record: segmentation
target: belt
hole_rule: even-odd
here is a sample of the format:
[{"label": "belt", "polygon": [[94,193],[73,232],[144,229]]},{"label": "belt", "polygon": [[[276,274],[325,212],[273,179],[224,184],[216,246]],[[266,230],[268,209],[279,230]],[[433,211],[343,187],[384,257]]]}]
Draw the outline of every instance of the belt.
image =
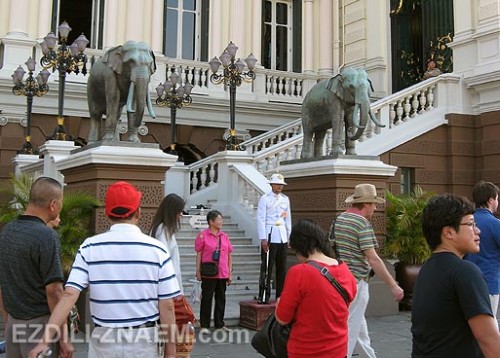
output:
[{"label": "belt", "polygon": [[100,327],[106,328],[123,329],[134,329],[147,328],[151,328],[155,326],[157,322],[153,321],[149,321],[145,323],[140,325],[135,326],[123,327],[108,327],[102,326],[98,324],[95,324],[95,327],[99,328]]}]

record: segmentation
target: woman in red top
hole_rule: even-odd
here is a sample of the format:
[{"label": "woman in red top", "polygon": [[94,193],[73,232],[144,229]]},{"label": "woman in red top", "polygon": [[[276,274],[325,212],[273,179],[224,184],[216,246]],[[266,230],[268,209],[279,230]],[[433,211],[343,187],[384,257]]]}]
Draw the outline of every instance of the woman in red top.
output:
[{"label": "woman in red top", "polygon": [[300,264],[292,266],[287,273],[283,291],[276,308],[276,317],[278,322],[282,324],[293,323],[287,346],[288,357],[342,358],[346,356],[348,339],[347,332],[348,306],[336,288],[320,273],[318,269],[306,263],[310,260],[314,260],[320,265],[327,268],[330,273],[347,292],[350,303],[356,295],[356,280],[349,270],[346,264],[331,257],[332,253],[326,232],[315,223],[309,220],[300,220],[292,228],[290,239],[290,245],[295,251]]}]

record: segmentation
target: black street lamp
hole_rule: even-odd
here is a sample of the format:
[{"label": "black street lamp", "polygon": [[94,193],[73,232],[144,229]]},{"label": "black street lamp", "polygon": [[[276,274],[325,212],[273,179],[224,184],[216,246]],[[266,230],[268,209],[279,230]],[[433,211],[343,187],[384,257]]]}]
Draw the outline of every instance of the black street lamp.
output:
[{"label": "black street lamp", "polygon": [[[257,60],[251,53],[243,62],[241,59],[235,60],[236,53],[238,48],[234,43],[230,42],[226,48],[220,56],[220,61],[216,56],[209,62],[212,73],[209,80],[216,85],[223,83],[229,87],[230,99],[230,128],[229,135],[226,141],[226,150],[245,150],[244,146],[239,144],[236,134],[235,125],[235,111],[236,87],[240,86],[243,82],[252,82],[255,78],[255,74],[253,71]],[[221,64],[223,67],[223,74],[218,74],[217,72]],[[245,62],[248,68],[248,72],[244,72]]]},{"label": "black street lamp", "polygon": [[67,44],[68,35],[71,29],[65,20],[58,28],[60,43],[59,47],[55,50],[57,38],[53,32],[44,37],[44,41],[40,44],[44,56],[40,59],[40,63],[44,69],[58,70],[59,74],[58,109],[57,126],[52,135],[46,139],[62,140],[71,139],[71,136],[67,136],[64,126],[64,119],[63,112],[64,102],[65,82],[66,74],[73,72],[77,74],[81,72],[85,76],[87,72],[86,66],[87,58],[84,52],[89,42],[83,33],[69,46]]},{"label": "black street lamp", "polygon": [[157,95],[156,104],[160,106],[166,106],[170,108],[171,116],[171,143],[168,152],[170,154],[177,155],[177,151],[175,150],[176,144],[176,114],[177,110],[185,106],[189,106],[192,102],[191,93],[193,87],[188,81],[182,86],[177,86],[179,81],[179,75],[174,72],[176,68],[172,68],[172,73],[167,81],[162,84],[160,83],[156,88]]},{"label": "black street lamp", "polygon": [[23,83],[23,78],[26,72],[21,65],[12,73],[12,77],[14,84],[12,91],[15,95],[24,95],[27,99],[27,126],[25,140],[22,149],[18,151],[18,154],[38,154],[38,150],[33,147],[31,141],[31,127],[32,111],[33,97],[35,96],[40,97],[44,95],[48,92],[49,88],[47,81],[50,74],[45,68],[37,75],[36,80],[32,73],[35,69],[35,61],[30,57],[25,64],[26,64],[28,71],[28,76],[25,82]]}]

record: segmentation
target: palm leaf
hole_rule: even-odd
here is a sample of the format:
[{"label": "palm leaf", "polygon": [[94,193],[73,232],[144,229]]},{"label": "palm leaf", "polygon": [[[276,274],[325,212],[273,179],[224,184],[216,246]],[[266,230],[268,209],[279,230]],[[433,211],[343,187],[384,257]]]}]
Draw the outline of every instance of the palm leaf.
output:
[{"label": "palm leaf", "polygon": [[422,213],[428,201],[433,194],[425,192],[421,187],[416,186],[410,194],[395,195],[390,192],[386,192],[388,204],[386,211],[387,221],[386,225],[387,231],[387,237],[382,252],[385,258],[396,259],[403,263],[414,264],[420,264],[426,261],[431,252],[423,235],[421,225],[421,219]]}]

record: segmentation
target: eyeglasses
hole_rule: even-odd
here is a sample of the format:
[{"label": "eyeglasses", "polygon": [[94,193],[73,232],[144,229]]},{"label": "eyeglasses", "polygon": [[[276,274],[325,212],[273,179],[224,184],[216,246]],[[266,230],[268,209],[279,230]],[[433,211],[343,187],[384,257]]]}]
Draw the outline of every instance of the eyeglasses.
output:
[{"label": "eyeglasses", "polygon": [[460,225],[465,225],[471,227],[473,229],[477,229],[477,226],[475,222],[469,222],[467,223],[460,223]]}]

